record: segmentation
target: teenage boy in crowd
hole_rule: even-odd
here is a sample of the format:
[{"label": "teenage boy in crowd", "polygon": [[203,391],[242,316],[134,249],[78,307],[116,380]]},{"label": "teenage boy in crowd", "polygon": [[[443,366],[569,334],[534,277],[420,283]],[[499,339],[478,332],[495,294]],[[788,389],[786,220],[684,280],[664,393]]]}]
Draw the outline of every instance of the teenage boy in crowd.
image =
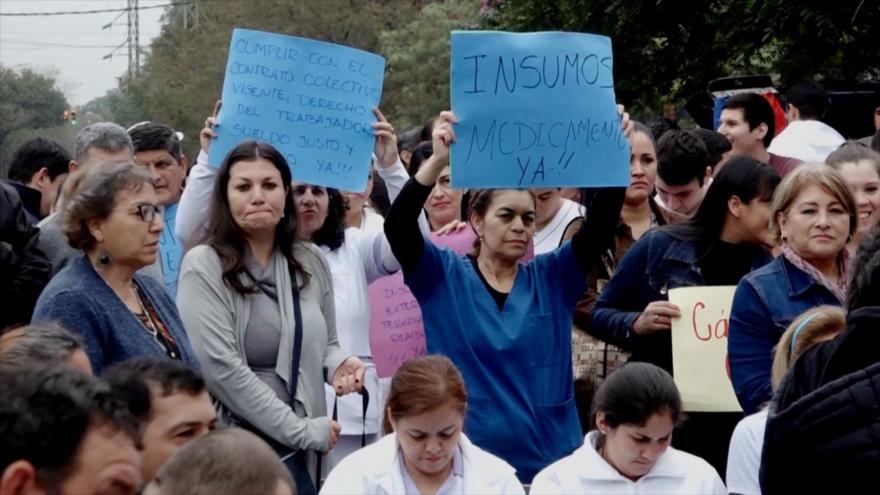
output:
[{"label": "teenage boy in crowd", "polygon": [[823,87],[816,82],[801,82],[791,86],[786,95],[788,107],[786,113],[788,124],[773,140],[767,151],[776,155],[788,156],[804,161],[824,163],[829,154],[837,149],[845,142],[845,138],[833,128],[821,121],[828,107],[828,98]]},{"label": "teenage boy in crowd", "polygon": [[725,103],[722,110],[718,131],[731,142],[733,155],[745,155],[772,166],[778,173],[783,178],[801,163],[799,159],[773,154],[766,149],[770,146],[775,134],[775,126],[773,110],[769,102],[762,96],[756,93],[743,93],[729,98]]},{"label": "teenage boy in crowd", "polygon": [[656,201],[667,209],[688,217],[695,213],[703,199],[712,177],[712,169],[708,152],[702,140],[694,132],[683,130],[669,130],[659,140],[656,147],[658,164],[657,176],[655,184],[657,192]]},{"label": "teenage boy in crowd", "polygon": [[68,151],[56,141],[40,138],[35,138],[21,145],[15,152],[11,161],[8,175],[9,183],[17,190],[30,222],[35,224],[50,214],[61,184],[67,176],[72,159]]}]

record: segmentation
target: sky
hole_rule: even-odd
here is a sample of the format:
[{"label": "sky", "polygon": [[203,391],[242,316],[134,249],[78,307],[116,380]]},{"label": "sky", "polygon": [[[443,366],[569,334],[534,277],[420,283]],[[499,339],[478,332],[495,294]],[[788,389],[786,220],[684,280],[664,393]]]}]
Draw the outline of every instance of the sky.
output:
[{"label": "sky", "polygon": [[[125,9],[128,0],[0,0],[0,62],[4,67],[19,70],[28,67],[40,72],[47,72],[57,77],[59,86],[73,105],[82,105],[116,87],[118,78],[128,69],[128,50],[126,44],[114,52],[114,48],[125,42],[127,34],[127,14],[123,12],[49,16],[15,17],[3,14],[23,12],[53,12],[110,9]],[[146,7],[167,4],[174,0],[139,0],[140,45],[145,48],[161,31],[161,18],[165,8],[142,9]],[[112,52],[112,58],[102,59]],[[112,23],[108,30],[102,27]]]}]

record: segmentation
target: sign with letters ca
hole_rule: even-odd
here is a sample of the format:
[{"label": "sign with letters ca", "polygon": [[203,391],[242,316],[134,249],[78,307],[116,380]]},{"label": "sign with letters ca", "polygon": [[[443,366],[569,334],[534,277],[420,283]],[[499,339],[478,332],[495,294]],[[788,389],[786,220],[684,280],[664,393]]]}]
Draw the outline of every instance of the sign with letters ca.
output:
[{"label": "sign with letters ca", "polygon": [[669,301],[678,306],[682,316],[671,321],[674,378],[682,398],[684,409],[688,411],[721,412],[738,412],[742,410],[735,395],[731,381],[727,356],[727,343],[730,310],[736,286],[704,286],[669,289]]},{"label": "sign with letters ca", "polygon": [[629,145],[620,126],[614,95],[611,38],[591,34],[558,32],[518,33],[478,31],[455,31],[451,39],[451,97],[452,109],[459,121],[455,128],[457,138],[451,149],[452,180],[455,187],[569,187],[629,186]]},{"label": "sign with letters ca", "polygon": [[381,56],[339,45],[285,35],[235,28],[230,44],[222,96],[223,105],[218,116],[217,137],[210,150],[210,164],[219,165],[231,149],[247,138],[270,143],[284,155],[296,181],[355,191],[365,190],[374,144],[374,132],[371,125],[376,119],[372,111],[381,99],[385,61]]}]

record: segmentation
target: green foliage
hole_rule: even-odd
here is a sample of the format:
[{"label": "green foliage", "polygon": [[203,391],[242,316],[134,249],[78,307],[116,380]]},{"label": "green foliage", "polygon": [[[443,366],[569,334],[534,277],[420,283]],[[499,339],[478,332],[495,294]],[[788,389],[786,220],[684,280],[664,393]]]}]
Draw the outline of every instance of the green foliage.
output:
[{"label": "green foliage", "polygon": [[[221,95],[229,43],[233,29],[237,27],[270,31],[338,43],[374,52],[378,51],[379,32],[408,23],[419,11],[425,0],[377,0],[368,2],[352,0],[323,0],[319,2],[291,0],[250,0],[246,2],[224,2],[195,0],[195,15],[178,7],[172,8],[165,16],[161,35],[153,41],[140,77],[126,83],[126,91],[140,108],[146,109],[150,120],[162,122],[183,131],[187,138],[184,142],[185,151],[191,155],[197,152],[198,141],[197,137],[206,116],[210,115],[215,102]],[[394,97],[386,93],[384,102]]]},{"label": "green foliage", "polygon": [[62,91],[57,87],[55,79],[28,69],[18,72],[0,65],[0,167],[4,171],[14,151],[13,143],[9,140],[10,135],[17,131],[32,129],[42,129],[63,124],[63,111],[68,108],[68,103]]},{"label": "green foliage", "polygon": [[880,77],[880,51],[877,46],[880,11],[874,2],[843,0],[832,2],[821,0],[794,1],[790,0],[695,0],[636,2],[620,0],[505,0],[486,23],[490,28],[514,31],[560,30],[603,34],[611,37],[614,49],[615,86],[618,99],[634,109],[658,109],[662,100],[681,100],[704,90],[710,80],[724,76],[757,73],[771,74],[782,85],[805,79],[863,79]]},{"label": "green foliage", "polygon": [[450,0],[446,2],[430,4],[423,8],[416,19],[401,27],[380,33],[380,52],[387,57],[383,103],[386,115],[401,131],[423,123],[449,106],[450,31],[461,29],[473,29],[479,27],[479,4],[473,0]]}]

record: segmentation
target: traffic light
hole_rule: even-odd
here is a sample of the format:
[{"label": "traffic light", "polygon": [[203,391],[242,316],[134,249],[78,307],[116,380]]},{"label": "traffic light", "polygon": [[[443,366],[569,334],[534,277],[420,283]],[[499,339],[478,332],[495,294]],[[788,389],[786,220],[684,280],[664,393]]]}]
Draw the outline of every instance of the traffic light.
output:
[{"label": "traffic light", "polygon": [[63,114],[63,117],[64,121],[68,121],[70,118],[70,112],[69,110],[65,110]]},{"label": "traffic light", "polygon": [[77,112],[75,111],[71,111],[70,114],[71,125],[77,125]]}]

